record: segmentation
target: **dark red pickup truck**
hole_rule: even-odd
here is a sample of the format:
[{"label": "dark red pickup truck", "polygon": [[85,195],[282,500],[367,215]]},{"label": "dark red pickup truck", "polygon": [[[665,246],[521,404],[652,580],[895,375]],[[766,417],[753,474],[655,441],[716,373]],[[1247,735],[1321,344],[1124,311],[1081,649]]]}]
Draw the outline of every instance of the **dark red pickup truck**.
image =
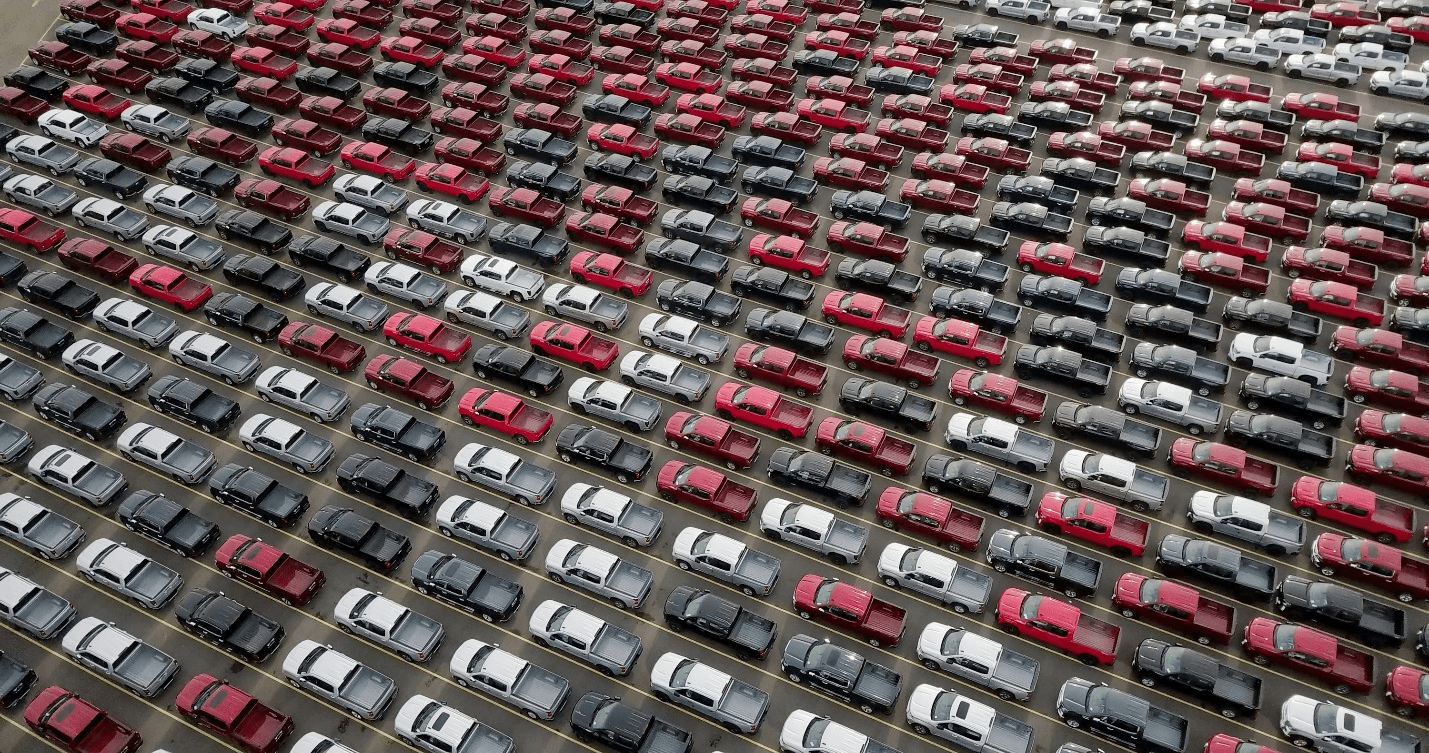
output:
[{"label": "dark red pickup truck", "polygon": [[365,347],[341,336],[333,330],[324,326],[300,321],[293,321],[280,332],[278,339],[279,347],[285,355],[311,360],[324,365],[333,373],[341,373],[353,370],[366,355]]},{"label": "dark red pickup truck", "polygon": [[667,502],[688,503],[707,509],[726,522],[744,522],[748,520],[757,502],[757,494],[755,490],[729,479],[724,473],[709,467],[677,460],[670,460],[663,465],[657,477],[657,487],[660,497]]},{"label": "dark red pickup truck", "polygon": [[896,647],[906,627],[906,610],[876,598],[869,592],[835,579],[811,573],[804,576],[797,585],[794,601],[796,611],[802,619],[816,620],[847,630],[863,638],[874,647]]},{"label": "dark red pickup truck", "polygon": [[866,422],[829,415],[820,423],[816,431],[816,445],[821,453],[849,458],[877,469],[885,476],[904,475],[908,473],[916,455],[916,449],[912,443],[894,436],[882,428]]},{"label": "dark red pickup truck", "polygon": [[665,429],[666,442],[674,449],[683,449],[698,453],[720,462],[732,471],[749,468],[758,457],[760,446],[759,438],[742,430],[725,420],[688,411],[676,411],[668,420]]},{"label": "dark red pickup truck", "polygon": [[1124,617],[1131,618],[1143,617],[1169,626],[1174,630],[1191,635],[1204,646],[1214,642],[1224,644],[1230,640],[1235,620],[1235,607],[1207,597],[1198,590],[1178,582],[1127,572],[1118,579],[1112,601]]},{"label": "dark red pickup truck", "polygon": [[444,404],[454,391],[454,386],[451,381],[432,372],[419,362],[403,357],[380,354],[369,361],[364,370],[364,376],[369,387],[380,392],[390,392],[410,398],[426,409],[435,409]]},{"label": "dark red pickup truck", "polygon": [[735,373],[742,379],[757,379],[793,389],[796,395],[801,398],[819,394],[827,382],[827,366],[803,357],[789,350],[750,341],[738,347],[734,359]]}]

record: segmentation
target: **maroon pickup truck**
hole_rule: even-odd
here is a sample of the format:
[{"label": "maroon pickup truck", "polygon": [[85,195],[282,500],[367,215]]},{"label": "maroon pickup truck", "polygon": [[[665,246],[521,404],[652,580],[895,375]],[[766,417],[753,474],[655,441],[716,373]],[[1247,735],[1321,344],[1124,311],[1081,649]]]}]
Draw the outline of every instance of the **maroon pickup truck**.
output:
[{"label": "maroon pickup truck", "polygon": [[1258,234],[1278,238],[1287,243],[1302,241],[1309,236],[1311,228],[1310,218],[1291,213],[1283,207],[1265,202],[1246,202],[1234,201],[1226,205],[1223,210],[1223,217],[1226,221],[1240,225]]},{"label": "maroon pickup truck", "polygon": [[840,221],[832,224],[828,230],[827,239],[829,250],[838,253],[849,253],[889,261],[896,264],[901,263],[908,253],[909,239],[891,232],[882,226],[869,222]]},{"label": "maroon pickup truck", "polygon": [[804,576],[796,587],[794,602],[796,612],[803,619],[819,621],[843,629],[861,637],[873,647],[897,647],[906,626],[906,610],[876,598],[869,592],[835,579],[811,573]]},{"label": "maroon pickup truck", "polygon": [[1145,618],[1170,626],[1173,630],[1193,636],[1203,646],[1213,642],[1225,644],[1230,640],[1235,620],[1235,607],[1207,597],[1198,590],[1178,582],[1127,572],[1118,579],[1112,601],[1125,618]]},{"label": "maroon pickup truck", "polygon": [[1169,178],[1136,178],[1128,184],[1128,196],[1144,202],[1150,207],[1175,212],[1186,212],[1203,218],[1208,211],[1211,198],[1209,193],[1190,189],[1184,182]]},{"label": "maroon pickup truck", "polygon": [[1248,489],[1265,496],[1273,495],[1278,485],[1279,468],[1276,464],[1250,455],[1243,450],[1223,443],[1183,436],[1173,443],[1168,458],[1173,475],[1184,478],[1192,474],[1216,480],[1226,485]]},{"label": "maroon pickup truck", "polygon": [[1058,101],[1066,103],[1075,109],[1095,114],[1100,113],[1105,101],[1105,94],[1088,88],[1084,88],[1077,82],[1064,80],[1051,82],[1034,82],[1030,88],[1029,101]]},{"label": "maroon pickup truck", "polygon": [[746,227],[763,227],[785,235],[789,235],[799,239],[811,238],[818,225],[819,217],[816,213],[797,208],[787,200],[752,196],[745,201],[741,208],[741,219]]},{"label": "maroon pickup truck", "polygon": [[1287,666],[1325,681],[1339,694],[1368,693],[1373,689],[1375,680],[1373,656],[1326,633],[1301,625],[1281,622],[1265,617],[1255,617],[1246,626],[1242,643],[1246,652],[1255,663],[1265,665],[1273,663]]},{"label": "maroon pickup truck", "polygon": [[912,175],[919,179],[931,179],[945,181],[961,188],[981,190],[985,185],[991,171],[984,165],[980,165],[968,160],[965,156],[948,153],[921,152],[914,158],[911,168]]},{"label": "maroon pickup truck", "polygon": [[284,355],[310,360],[324,365],[334,374],[352,371],[366,355],[365,347],[341,336],[333,330],[324,326],[300,321],[293,321],[279,333],[278,344]]},{"label": "maroon pickup truck", "polygon": [[1311,562],[1324,576],[1332,578],[1341,573],[1353,579],[1377,584],[1383,589],[1395,593],[1399,600],[1406,603],[1429,596],[1429,563],[1410,558],[1401,550],[1369,539],[1352,537],[1337,533],[1326,532],[1319,535],[1312,544]]},{"label": "maroon pickup truck", "polygon": [[57,248],[58,260],[68,269],[83,272],[116,283],[127,280],[138,264],[134,257],[105,242],[87,238],[76,238],[65,241]]},{"label": "maroon pickup truck", "polygon": [[1363,360],[1412,373],[1422,374],[1429,373],[1429,347],[1406,340],[1400,333],[1374,328],[1359,328],[1343,325],[1334,330],[1330,351],[1342,360],[1353,361]]},{"label": "maroon pickup truck", "polygon": [[584,190],[581,196],[582,207],[587,211],[598,211],[629,220],[639,225],[645,225],[652,221],[657,210],[658,206],[655,202],[636,195],[628,188],[593,183]]},{"label": "maroon pickup truck", "polygon": [[757,494],[755,490],[729,479],[724,473],[709,467],[677,460],[670,460],[663,465],[657,476],[657,489],[662,501],[691,504],[709,510],[725,523],[744,522],[748,520],[757,502]]},{"label": "maroon pickup truck", "polygon": [[760,448],[759,438],[742,430],[725,420],[688,411],[678,411],[669,418],[665,427],[665,439],[672,448],[692,451],[718,461],[731,471],[739,470],[751,467],[758,456]]},{"label": "maroon pickup truck", "polygon": [[961,368],[950,377],[948,388],[951,398],[955,405],[973,405],[1011,416],[1017,424],[1040,421],[1045,411],[1048,396],[1045,392],[1022,384],[1015,379],[970,368]]},{"label": "maroon pickup truck", "polygon": [[756,379],[793,389],[796,395],[801,398],[819,394],[827,383],[827,366],[803,357],[789,350],[750,341],[740,346],[736,352],[734,360],[735,372],[741,379]]},{"label": "maroon pickup truck", "polygon": [[380,354],[369,361],[364,370],[364,377],[369,387],[380,392],[395,393],[414,400],[425,409],[432,410],[444,404],[454,391],[454,386],[451,381],[432,372],[419,362],[403,357]]},{"label": "maroon pickup truck", "polygon": [[1274,204],[1307,216],[1313,216],[1317,211],[1320,198],[1318,194],[1305,190],[1293,188],[1289,182],[1278,179],[1258,179],[1246,177],[1238,179],[1233,186],[1232,193],[1234,199],[1248,201],[1262,201]]},{"label": "maroon pickup truck", "polygon": [[1321,280],[1337,280],[1366,290],[1374,286],[1379,271],[1375,265],[1355,259],[1346,252],[1323,247],[1312,248],[1296,245],[1288,247],[1282,256],[1282,269],[1290,278],[1303,277]]},{"label": "maroon pickup truck", "polygon": [[851,371],[867,370],[895,377],[894,381],[907,383],[910,389],[918,389],[934,382],[941,362],[938,358],[919,352],[896,340],[885,337],[872,337],[865,335],[853,335],[848,338],[843,349],[844,364]]},{"label": "maroon pickup truck", "polygon": [[884,476],[907,475],[916,456],[916,448],[912,443],[894,436],[882,428],[866,422],[829,415],[822,421],[816,431],[816,445],[821,453],[849,458],[861,463],[878,469]]},{"label": "maroon pickup truck", "polygon": [[1169,103],[1174,109],[1200,114],[1206,103],[1206,95],[1198,92],[1189,91],[1182,88],[1181,84],[1162,80],[1146,81],[1133,82],[1128,88],[1127,99],[1132,100],[1155,99]]},{"label": "maroon pickup truck", "polygon": [[1049,138],[1047,147],[1049,155],[1086,158],[1102,166],[1117,169],[1126,155],[1126,146],[1107,139],[1092,131],[1085,130],[1076,132],[1054,132]]},{"label": "maroon pickup truck", "polygon": [[[1020,93],[1024,83],[1024,78],[1022,74],[992,63],[983,63],[979,64],[960,64],[954,70],[954,83],[967,83],[981,85],[992,91],[1015,96]],[[1034,84],[1034,88],[1039,84]]]},{"label": "maroon pickup truck", "polygon": [[979,543],[986,521],[980,516],[957,507],[948,500],[928,492],[908,490],[897,486],[888,486],[880,495],[875,513],[881,525],[892,530],[906,529],[938,542],[955,552],[975,551]]}]

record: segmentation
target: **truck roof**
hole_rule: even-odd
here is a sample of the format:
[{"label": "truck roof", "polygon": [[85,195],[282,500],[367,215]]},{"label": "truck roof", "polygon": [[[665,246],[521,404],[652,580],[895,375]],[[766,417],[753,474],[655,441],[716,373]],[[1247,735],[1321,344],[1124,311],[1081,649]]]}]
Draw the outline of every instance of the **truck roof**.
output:
[{"label": "truck roof", "polygon": [[989,706],[958,695],[950,711],[951,717],[961,720],[967,725],[976,730],[986,730],[991,728],[996,715],[995,710]]},{"label": "truck roof", "polygon": [[[376,625],[384,631],[389,633],[392,629],[410,610],[396,602],[364,589],[353,589],[348,595],[358,592],[355,607],[351,612],[353,619],[360,618]],[[343,601],[347,600],[345,596]]]},{"label": "truck roof", "polygon": [[1127,479],[1133,478],[1139,466],[1134,462],[1107,454],[1096,454],[1091,456],[1095,461],[1095,471],[1116,476]]},{"label": "truck roof", "polygon": [[618,521],[627,508],[632,504],[632,500],[627,496],[618,492],[602,487],[591,487],[592,491],[582,496],[580,502],[586,507],[602,513],[614,520]]},{"label": "truck roof", "polygon": [[66,648],[78,649],[82,647],[85,652],[98,658],[112,667],[118,659],[139,640],[123,630],[96,620],[92,630],[82,636],[77,636],[77,640],[71,646],[66,633],[65,640]]},{"label": "truck roof", "polygon": [[730,563],[737,563],[747,550],[746,545],[736,539],[717,533],[704,538],[704,549],[705,553],[719,560]]},{"label": "truck roof", "polygon": [[1062,627],[1070,628],[1076,625],[1081,615],[1081,610],[1074,606],[1050,597],[1042,597],[1038,605],[1037,618]]},{"label": "truck roof", "polygon": [[1198,590],[1175,581],[1167,579],[1147,579],[1148,583],[1158,583],[1154,599],[1155,603],[1166,605],[1193,614],[1197,611],[1201,596]]},{"label": "truck roof", "polygon": [[606,574],[612,571],[621,561],[617,555],[589,545],[582,545],[576,555],[575,566],[592,573]]},{"label": "truck roof", "polygon": [[792,508],[794,514],[793,525],[815,531],[827,531],[832,525],[836,516],[811,504],[795,504]]},{"label": "truck roof", "polygon": [[[969,425],[969,434],[979,433],[989,435],[1006,442],[1010,445],[1014,442],[1019,430],[1016,424],[999,419],[988,417],[980,417]],[[978,428],[976,430],[972,429],[975,424]]]},{"label": "truck roof", "polygon": [[493,646],[489,646],[480,665],[482,674],[496,679],[504,683],[508,688],[513,687],[515,682],[529,664],[526,660]]},{"label": "truck roof", "polygon": [[673,375],[682,363],[673,357],[656,353],[641,353],[635,366],[652,370],[667,375]]},{"label": "truck roof", "polygon": [[520,458],[514,454],[496,447],[486,447],[481,456],[481,464],[496,471],[503,476],[509,475],[514,468],[521,462]]},{"label": "truck roof", "polygon": [[200,690],[199,697],[205,695],[201,708],[205,713],[229,725],[237,720],[255,699],[245,692],[215,678],[208,677],[213,681]]},{"label": "truck roof", "polygon": [[704,697],[718,700],[722,697],[725,689],[733,679],[731,676],[710,666],[694,660],[688,660],[692,665],[685,679],[683,686]]}]

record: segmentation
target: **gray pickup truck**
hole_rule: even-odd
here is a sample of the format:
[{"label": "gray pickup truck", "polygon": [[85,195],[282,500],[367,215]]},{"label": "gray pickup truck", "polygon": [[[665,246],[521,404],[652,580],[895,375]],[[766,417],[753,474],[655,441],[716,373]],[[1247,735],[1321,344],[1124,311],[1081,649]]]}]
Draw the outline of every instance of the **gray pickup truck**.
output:
[{"label": "gray pickup truck", "polygon": [[564,519],[574,525],[584,525],[611,535],[631,547],[651,545],[661,532],[663,525],[663,511],[637,503],[630,497],[613,490],[585,483],[577,483],[569,486],[560,501]]},{"label": "gray pickup truck", "polygon": [[677,703],[713,720],[734,734],[756,734],[768,712],[770,701],[768,693],[708,665],[669,651],[658,659],[651,671],[650,686],[653,694],[661,701]]},{"label": "gray pickup truck", "polygon": [[1162,683],[1200,697],[1227,718],[1254,714],[1261,706],[1262,678],[1233,669],[1200,651],[1149,638],[1139,644],[1134,660],[1134,666],[1140,683],[1150,688]]},{"label": "gray pickup truck", "polygon": [[780,447],[772,453],[768,462],[767,473],[772,483],[804,489],[832,502],[842,509],[852,505],[861,505],[871,490],[872,475],[865,471],[830,459],[816,452],[789,447]]},{"label": "gray pickup truck", "polygon": [[1131,509],[1139,513],[1162,510],[1167,497],[1171,481],[1165,476],[1145,469],[1131,461],[1104,454],[1075,449],[1065,452],[1059,467],[1059,476],[1066,487],[1075,492],[1083,488],[1127,502]]},{"label": "gray pickup truck", "polygon": [[476,483],[495,491],[509,496],[516,501],[529,506],[543,503],[554,491],[556,478],[552,471],[535,463],[525,461],[518,456],[507,451],[473,442],[466,445],[459,451],[453,461],[453,469],[459,479],[467,483]]},{"label": "gray pickup truck", "polygon": [[1323,321],[1320,317],[1304,312],[1295,311],[1288,303],[1261,298],[1253,299],[1238,296],[1228,299],[1223,309],[1223,320],[1228,329],[1238,330],[1248,326],[1272,335],[1281,334],[1309,341],[1317,340],[1323,329]]},{"label": "gray pickup truck", "polygon": [[1405,637],[1406,614],[1403,609],[1366,598],[1359,592],[1341,585],[1325,581],[1314,581],[1295,575],[1289,575],[1275,588],[1275,606],[1287,619],[1298,620],[1307,618],[1328,626],[1349,632],[1370,646],[1400,645]]},{"label": "gray pickup truck", "polygon": [[1020,533],[1010,529],[1000,529],[990,537],[984,559],[999,573],[1010,573],[1061,592],[1070,598],[1089,596],[1098,588],[1103,564],[1098,560],[1073,552],[1065,545],[1052,539],[1032,534]]},{"label": "gray pickup truck", "polygon": [[1013,465],[1025,473],[1045,471],[1050,463],[1056,444],[1049,439],[1004,420],[961,412],[951,416],[945,435],[945,441],[955,450],[961,452],[972,451]]},{"label": "gray pickup truck", "polygon": [[777,558],[752,549],[736,539],[694,527],[686,527],[677,536],[673,546],[673,556],[678,568],[688,571],[694,570],[716,579],[730,583],[747,596],[752,597],[769,595],[778,580],[781,566]]},{"label": "gray pickup truck", "polygon": [[1212,349],[1219,344],[1222,333],[1222,325],[1196,316],[1190,312],[1173,305],[1135,304],[1128,309],[1125,321],[1127,333],[1136,338],[1152,333],[1175,339],[1199,350]]},{"label": "gray pickup truck", "polygon": [[383,717],[395,698],[397,686],[392,679],[330,647],[305,639],[290,651],[283,661],[283,674],[294,686],[316,694],[364,720],[376,720]]},{"label": "gray pickup truck", "polygon": [[1133,350],[1130,362],[1132,373],[1142,379],[1154,376],[1163,376],[1181,383],[1193,389],[1201,396],[1222,392],[1229,381],[1230,369],[1229,365],[1216,359],[1199,355],[1194,349],[1177,345],[1160,345],[1150,342],[1140,342]]},{"label": "gray pickup truck", "polygon": [[547,553],[545,564],[549,576],[558,583],[568,582],[605,598],[620,609],[640,609],[653,587],[653,576],[650,572],[601,549],[569,539],[560,539]]},{"label": "gray pickup truck", "polygon": [[1256,598],[1267,598],[1274,592],[1277,574],[1275,565],[1243,556],[1239,550],[1203,539],[1174,534],[1163,536],[1154,562],[1172,576],[1187,571],[1209,581],[1230,586],[1237,592]]},{"label": "gray pickup truck", "polygon": [[1233,445],[1254,444],[1287,452],[1294,457],[1298,466],[1306,470],[1329,465],[1335,454],[1335,441],[1333,437],[1306,427],[1299,421],[1274,415],[1258,414],[1243,409],[1232,412],[1226,423],[1226,441]]},{"label": "gray pickup truck", "polygon": [[451,657],[449,669],[457,683],[464,687],[472,687],[515,706],[531,719],[541,721],[552,721],[570,696],[570,684],[567,679],[491,644],[471,638],[460,645]]},{"label": "gray pickup truck", "polygon": [[1125,336],[1118,332],[1100,327],[1094,322],[1083,317],[1042,313],[1033,320],[1030,333],[1030,341],[1036,345],[1061,345],[1089,356],[1108,358],[1114,360],[1119,358],[1125,346]]},{"label": "gray pickup truck", "polygon": [[1078,434],[1100,438],[1118,446],[1145,456],[1153,456],[1158,451],[1162,429],[1131,418],[1109,408],[1064,400],[1058,407],[1054,417],[1052,427],[1054,432],[1059,438],[1068,439]]},{"label": "gray pickup truck", "polygon": [[771,539],[786,541],[822,554],[838,565],[857,564],[861,559],[866,548],[869,535],[867,528],[836,516],[813,505],[776,498],[767,502],[761,512],[760,525],[762,532]]},{"label": "gray pickup truck", "polygon": [[991,576],[958,564],[955,560],[933,551],[890,542],[885,548],[878,561],[878,570],[883,583],[894,589],[905,587],[933,598],[960,614],[969,613],[979,614],[984,612],[993,588]]},{"label": "gray pickup truck", "polygon": [[73,625],[62,638],[62,646],[65,653],[78,663],[114,680],[144,698],[153,698],[172,682],[179,669],[179,662],[153,646],[96,617],[85,617]]},{"label": "gray pickup truck", "polygon": [[435,520],[439,532],[444,536],[461,538],[481,548],[490,550],[506,561],[524,561],[532,552],[539,535],[539,528],[531,521],[512,515],[509,511],[493,505],[460,495],[451,495],[445,499],[437,509]]},{"label": "gray pickup truck", "polygon": [[1135,749],[1149,753],[1185,753],[1189,722],[1185,718],[1153,705],[1144,698],[1075,676],[1063,684],[1056,707],[1057,712],[1071,728],[1087,727],[1091,731],[1126,743]]},{"label": "gray pickup truck", "polygon": [[1192,435],[1217,431],[1222,415],[1222,406],[1217,402],[1194,395],[1189,388],[1162,381],[1150,381],[1139,378],[1131,378],[1124,381],[1117,395],[1117,403],[1127,415],[1141,413],[1182,426]]},{"label": "gray pickup truck", "polygon": [[1027,701],[1035,689],[1040,672],[1040,664],[1034,658],[1006,649],[1001,643],[962,628],[932,621],[925,628],[919,638],[917,653],[924,666],[933,671],[942,670],[989,689],[1005,701],[1017,700]]},{"label": "gray pickup truck", "polygon": [[441,623],[427,616],[407,608],[375,592],[361,588],[352,588],[343,596],[333,610],[333,618],[344,631],[359,635],[395,652],[407,660],[416,663],[428,661],[447,636]]},{"label": "gray pickup truck", "polygon": [[627,676],[644,649],[639,637],[590,614],[553,600],[546,600],[536,606],[529,619],[528,627],[534,642],[543,647],[553,647],[587,662],[604,674],[615,676]]},{"label": "gray pickup truck", "polygon": [[1033,750],[1034,730],[1030,725],[957,693],[928,684],[923,684],[914,688],[905,707],[906,720],[915,732],[921,735],[932,734],[955,743],[971,753],[1029,753]]},{"label": "gray pickup truck", "polygon": [[866,660],[862,655],[833,644],[827,639],[820,639],[804,634],[799,634],[790,639],[785,646],[781,662],[781,669],[792,681],[801,683],[858,707],[864,713],[890,714],[901,692],[902,678],[896,671]]}]

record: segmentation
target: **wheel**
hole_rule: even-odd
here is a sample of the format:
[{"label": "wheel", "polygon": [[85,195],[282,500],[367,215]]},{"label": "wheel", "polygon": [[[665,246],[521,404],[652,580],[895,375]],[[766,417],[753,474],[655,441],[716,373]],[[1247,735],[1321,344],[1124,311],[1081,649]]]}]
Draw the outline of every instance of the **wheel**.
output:
[{"label": "wheel", "polygon": [[1080,719],[1072,718],[1070,717],[1065,720],[1067,725],[1068,726],[1074,729],[1079,729],[1082,725]]}]

